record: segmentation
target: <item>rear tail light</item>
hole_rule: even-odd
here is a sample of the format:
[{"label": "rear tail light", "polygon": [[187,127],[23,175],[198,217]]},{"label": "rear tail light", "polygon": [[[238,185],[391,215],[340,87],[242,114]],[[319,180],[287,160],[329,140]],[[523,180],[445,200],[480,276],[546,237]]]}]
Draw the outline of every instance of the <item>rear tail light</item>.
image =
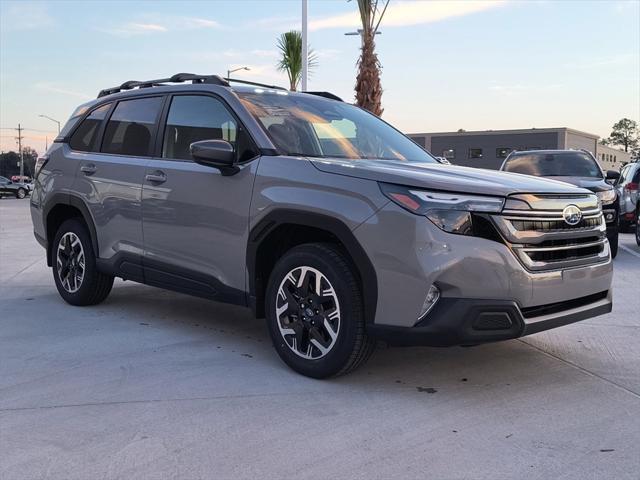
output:
[{"label": "rear tail light", "polygon": [[34,178],[36,178],[41,170],[47,162],[49,159],[49,155],[45,154],[40,157],[37,158],[35,166]]},{"label": "rear tail light", "polygon": [[639,186],[640,184],[635,182],[630,182],[623,188],[627,190],[631,190],[635,191],[639,189]]}]

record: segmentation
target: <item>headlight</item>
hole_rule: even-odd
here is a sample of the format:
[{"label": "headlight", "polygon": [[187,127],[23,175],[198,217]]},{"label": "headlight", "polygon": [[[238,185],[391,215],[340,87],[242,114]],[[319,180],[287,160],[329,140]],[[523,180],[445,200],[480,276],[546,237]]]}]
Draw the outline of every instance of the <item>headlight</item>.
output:
[{"label": "headlight", "polygon": [[601,191],[595,193],[602,204],[607,204],[611,203],[615,200],[616,196],[616,191],[614,189],[610,189],[610,190]]},{"label": "headlight", "polygon": [[473,235],[473,226],[472,213],[496,213],[502,210],[504,203],[503,198],[451,193],[436,192],[389,184],[380,184],[382,192],[395,203],[414,214],[425,216],[441,229],[447,232],[466,235]]}]

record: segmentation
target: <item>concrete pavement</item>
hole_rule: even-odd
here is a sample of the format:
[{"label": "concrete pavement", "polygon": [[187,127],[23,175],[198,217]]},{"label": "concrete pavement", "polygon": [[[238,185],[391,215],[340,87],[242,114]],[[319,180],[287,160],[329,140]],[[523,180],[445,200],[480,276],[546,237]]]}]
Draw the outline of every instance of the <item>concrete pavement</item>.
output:
[{"label": "concrete pavement", "polygon": [[27,200],[1,199],[0,204],[0,480],[26,479],[301,478],[562,479],[640,479],[640,256],[632,234],[621,235],[624,246],[615,262],[614,310],[611,314],[522,339],[472,348],[379,348],[369,362],[351,375],[328,381],[314,381],[291,372],[279,359],[270,344],[265,325],[244,310],[118,280],[108,300],[97,307],[78,308],[67,305],[59,298],[41,248],[33,238]]}]

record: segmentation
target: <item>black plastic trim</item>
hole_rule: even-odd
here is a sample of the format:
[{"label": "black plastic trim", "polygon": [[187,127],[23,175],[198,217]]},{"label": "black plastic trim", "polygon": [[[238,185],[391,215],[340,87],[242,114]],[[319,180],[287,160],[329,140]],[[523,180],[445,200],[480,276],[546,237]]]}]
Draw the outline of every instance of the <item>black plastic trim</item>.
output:
[{"label": "black plastic trim", "polygon": [[328,232],[336,237],[345,247],[359,273],[362,283],[362,290],[364,301],[364,311],[366,323],[374,324],[377,302],[377,278],[374,267],[366,253],[349,228],[342,221],[326,215],[290,209],[277,209],[272,211],[259,221],[250,231],[247,249],[247,265],[249,280],[248,304],[255,313],[260,312],[256,302],[260,301],[257,290],[257,252],[263,240],[280,225],[297,225],[317,228]]}]

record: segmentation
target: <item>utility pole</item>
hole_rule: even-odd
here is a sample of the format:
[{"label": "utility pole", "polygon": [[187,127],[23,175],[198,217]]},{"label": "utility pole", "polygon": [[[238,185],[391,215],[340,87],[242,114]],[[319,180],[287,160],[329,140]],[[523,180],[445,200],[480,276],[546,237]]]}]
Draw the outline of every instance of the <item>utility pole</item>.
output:
[{"label": "utility pole", "polygon": [[302,0],[302,58],[301,91],[307,91],[308,63],[308,56],[307,23],[307,12],[308,0]]},{"label": "utility pole", "polygon": [[18,138],[17,136],[18,143],[20,162],[20,182],[23,182],[24,168],[24,162],[22,146],[22,129],[20,124],[18,124],[18,129],[17,127],[18,134]]}]

